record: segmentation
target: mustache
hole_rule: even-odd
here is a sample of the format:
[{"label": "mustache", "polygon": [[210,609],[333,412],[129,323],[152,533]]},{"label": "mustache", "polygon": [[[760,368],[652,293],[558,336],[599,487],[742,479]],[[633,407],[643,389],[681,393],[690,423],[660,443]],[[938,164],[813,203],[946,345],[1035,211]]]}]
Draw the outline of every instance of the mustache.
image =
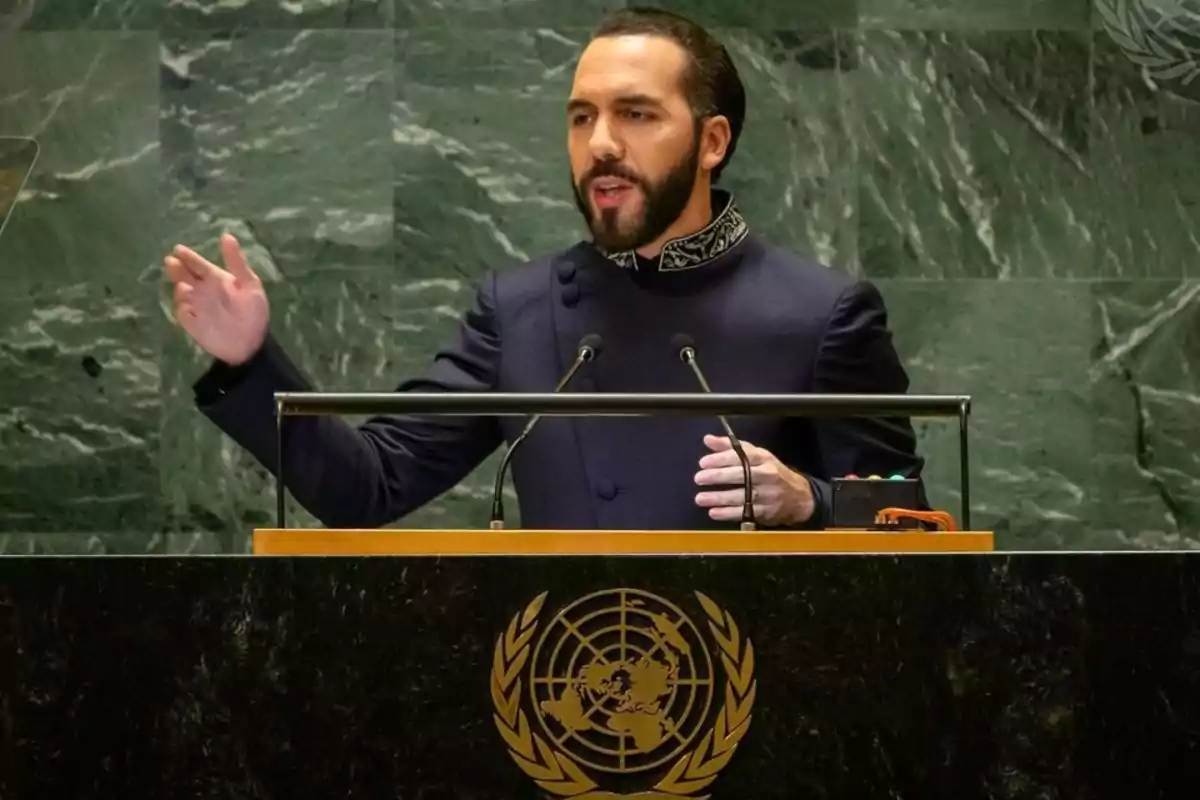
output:
[{"label": "mustache", "polygon": [[621,179],[644,188],[644,182],[641,177],[614,163],[601,163],[589,170],[580,181],[580,187],[586,187],[596,180],[605,177],[611,177]]}]

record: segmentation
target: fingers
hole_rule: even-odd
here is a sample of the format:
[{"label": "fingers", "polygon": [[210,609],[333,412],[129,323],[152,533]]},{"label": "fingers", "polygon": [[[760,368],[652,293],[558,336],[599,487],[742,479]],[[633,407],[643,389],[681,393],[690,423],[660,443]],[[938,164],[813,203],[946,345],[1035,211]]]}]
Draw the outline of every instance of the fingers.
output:
[{"label": "fingers", "polygon": [[184,266],[180,259],[173,256],[167,256],[164,260],[165,272],[169,280],[173,283],[177,285],[181,282],[193,279],[191,274]]},{"label": "fingers", "polygon": [[[741,461],[736,452],[731,450],[709,454],[702,457],[698,463],[701,469],[713,469],[734,466],[740,466]],[[766,463],[769,458],[769,452],[758,449],[754,449],[744,446],[743,449],[751,466],[756,466]]]},{"label": "fingers", "polygon": [[[699,465],[703,468],[731,466],[740,463],[737,453],[733,450],[730,438],[711,435],[705,435],[704,444],[715,451],[701,458]],[[749,462],[753,465],[764,463],[771,457],[769,452],[743,440],[741,444]]]},{"label": "fingers", "polygon": [[[720,485],[744,485],[744,472],[740,464],[733,466],[702,470],[696,473],[694,480],[697,485],[707,486]],[[766,465],[751,466],[751,479],[756,485],[765,482],[771,482],[777,473]]]},{"label": "fingers", "polygon": [[[742,506],[740,502],[734,506],[725,506],[710,509],[708,515],[710,519],[717,521],[739,521],[742,517]],[[770,510],[765,506],[754,503],[754,514],[756,519],[761,523],[767,519]]]},{"label": "fingers", "polygon": [[182,324],[185,320],[195,318],[195,312],[192,301],[195,287],[185,280],[176,283],[173,292],[175,322]]},{"label": "fingers", "polygon": [[[732,444],[730,439],[726,436],[719,436],[711,434],[706,434],[703,440],[704,444],[716,453],[728,452],[732,452]],[[745,447],[745,443],[743,443],[743,450]]]},{"label": "fingers", "polygon": [[175,305],[188,304],[194,291],[194,286],[186,281],[180,281],[175,284],[173,294]]},{"label": "fingers", "polygon": [[[175,246],[171,254],[164,261],[168,277],[174,282],[181,280],[200,282],[222,272],[221,268],[206,259],[191,248],[181,244]],[[250,267],[240,246],[235,237],[227,233],[221,236],[220,243],[223,260],[230,274],[239,280],[253,282],[259,282],[258,277]]]},{"label": "fingers", "polygon": [[[717,468],[730,466],[741,463],[735,451],[731,449],[722,450],[722,451],[706,454],[699,461],[700,468]],[[746,457],[749,458],[749,452]]]},{"label": "fingers", "polygon": [[[705,444],[713,448],[726,448],[703,456],[699,461],[700,470],[695,477],[696,483],[701,485],[724,484],[744,484],[744,474],[738,454],[731,448],[729,437],[705,436]],[[777,476],[778,471],[773,455],[768,451],[743,441],[742,446],[751,469],[753,481],[770,480]]]},{"label": "fingers", "polygon": [[202,281],[221,272],[220,268],[210,262],[188,247],[180,244],[175,246],[172,254],[186,272],[185,277],[194,281]]},{"label": "fingers", "polygon": [[[744,490],[740,489],[705,492],[697,493],[695,500],[697,506],[704,508],[736,507],[740,511],[744,501]],[[762,487],[753,489],[752,500],[757,504],[763,504],[768,505],[779,497],[779,491],[772,487]]]},{"label": "fingers", "polygon": [[[728,436],[719,436],[707,433],[704,437],[704,444],[717,452],[732,450],[732,442]],[[744,450],[748,452],[756,447],[753,444],[743,439],[740,440]]]},{"label": "fingers", "polygon": [[[706,508],[710,519],[718,521],[736,521],[742,518],[745,496],[742,490],[726,490],[728,491],[699,493],[696,497],[697,507]],[[779,506],[779,490],[774,487],[763,487],[754,489],[752,500],[755,518],[760,521],[768,521]]]},{"label": "fingers", "polygon": [[703,438],[704,445],[717,452],[725,451],[731,449],[731,443],[728,437],[721,437],[707,433]]},{"label": "fingers", "polygon": [[231,274],[240,281],[258,282],[258,277],[249,266],[244,253],[236,239],[233,235],[226,233],[221,236],[220,243],[224,262]]}]

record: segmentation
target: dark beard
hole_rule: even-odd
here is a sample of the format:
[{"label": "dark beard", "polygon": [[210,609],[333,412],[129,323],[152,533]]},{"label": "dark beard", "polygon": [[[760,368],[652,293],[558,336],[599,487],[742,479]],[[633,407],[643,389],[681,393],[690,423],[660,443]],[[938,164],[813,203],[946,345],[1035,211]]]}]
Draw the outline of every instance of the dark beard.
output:
[{"label": "dark beard", "polygon": [[[639,177],[629,173],[613,162],[603,162],[597,165],[577,184],[571,181],[577,207],[590,228],[595,244],[603,250],[611,253],[635,250],[657,240],[681,215],[690,200],[695,184],[699,162],[699,137],[696,136],[689,153],[658,182],[651,184]],[[620,208],[603,209],[599,215],[595,215],[587,196],[587,188],[594,179],[607,176],[616,177],[631,182],[641,189],[643,197],[643,215],[630,229],[623,230],[619,223]]]}]

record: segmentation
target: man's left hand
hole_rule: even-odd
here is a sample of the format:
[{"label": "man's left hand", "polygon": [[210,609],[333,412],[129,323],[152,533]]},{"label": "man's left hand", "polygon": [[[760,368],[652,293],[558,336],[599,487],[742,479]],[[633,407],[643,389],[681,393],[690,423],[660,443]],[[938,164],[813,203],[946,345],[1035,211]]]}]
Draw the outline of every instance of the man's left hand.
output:
[{"label": "man's left hand", "polygon": [[[741,444],[751,467],[754,512],[757,522],[765,526],[798,525],[807,522],[814,513],[814,500],[810,484],[804,476],[788,468],[767,450],[742,440]],[[695,481],[699,486],[735,486],[739,488],[702,491],[696,495],[696,505],[709,509],[709,517],[715,520],[741,520],[744,497],[744,476],[741,463],[728,438],[706,435],[703,443],[713,451],[700,459]]]}]

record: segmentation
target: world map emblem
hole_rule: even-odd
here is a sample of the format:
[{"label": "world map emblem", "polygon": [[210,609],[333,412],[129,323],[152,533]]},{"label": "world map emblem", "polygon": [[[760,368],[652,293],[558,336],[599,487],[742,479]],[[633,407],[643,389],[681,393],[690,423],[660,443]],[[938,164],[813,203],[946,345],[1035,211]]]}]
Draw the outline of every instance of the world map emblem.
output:
[{"label": "world map emblem", "polygon": [[743,639],[731,615],[702,593],[693,595],[703,615],[698,625],[681,607],[662,597],[641,589],[621,588],[597,592],[575,599],[543,623],[542,612],[548,593],[537,596],[511,622],[496,644],[491,682],[496,724],[514,762],[551,797],[597,800],[633,796],[647,800],[679,800],[700,797],[726,766],[748,730],[756,691],[753,644]]}]

